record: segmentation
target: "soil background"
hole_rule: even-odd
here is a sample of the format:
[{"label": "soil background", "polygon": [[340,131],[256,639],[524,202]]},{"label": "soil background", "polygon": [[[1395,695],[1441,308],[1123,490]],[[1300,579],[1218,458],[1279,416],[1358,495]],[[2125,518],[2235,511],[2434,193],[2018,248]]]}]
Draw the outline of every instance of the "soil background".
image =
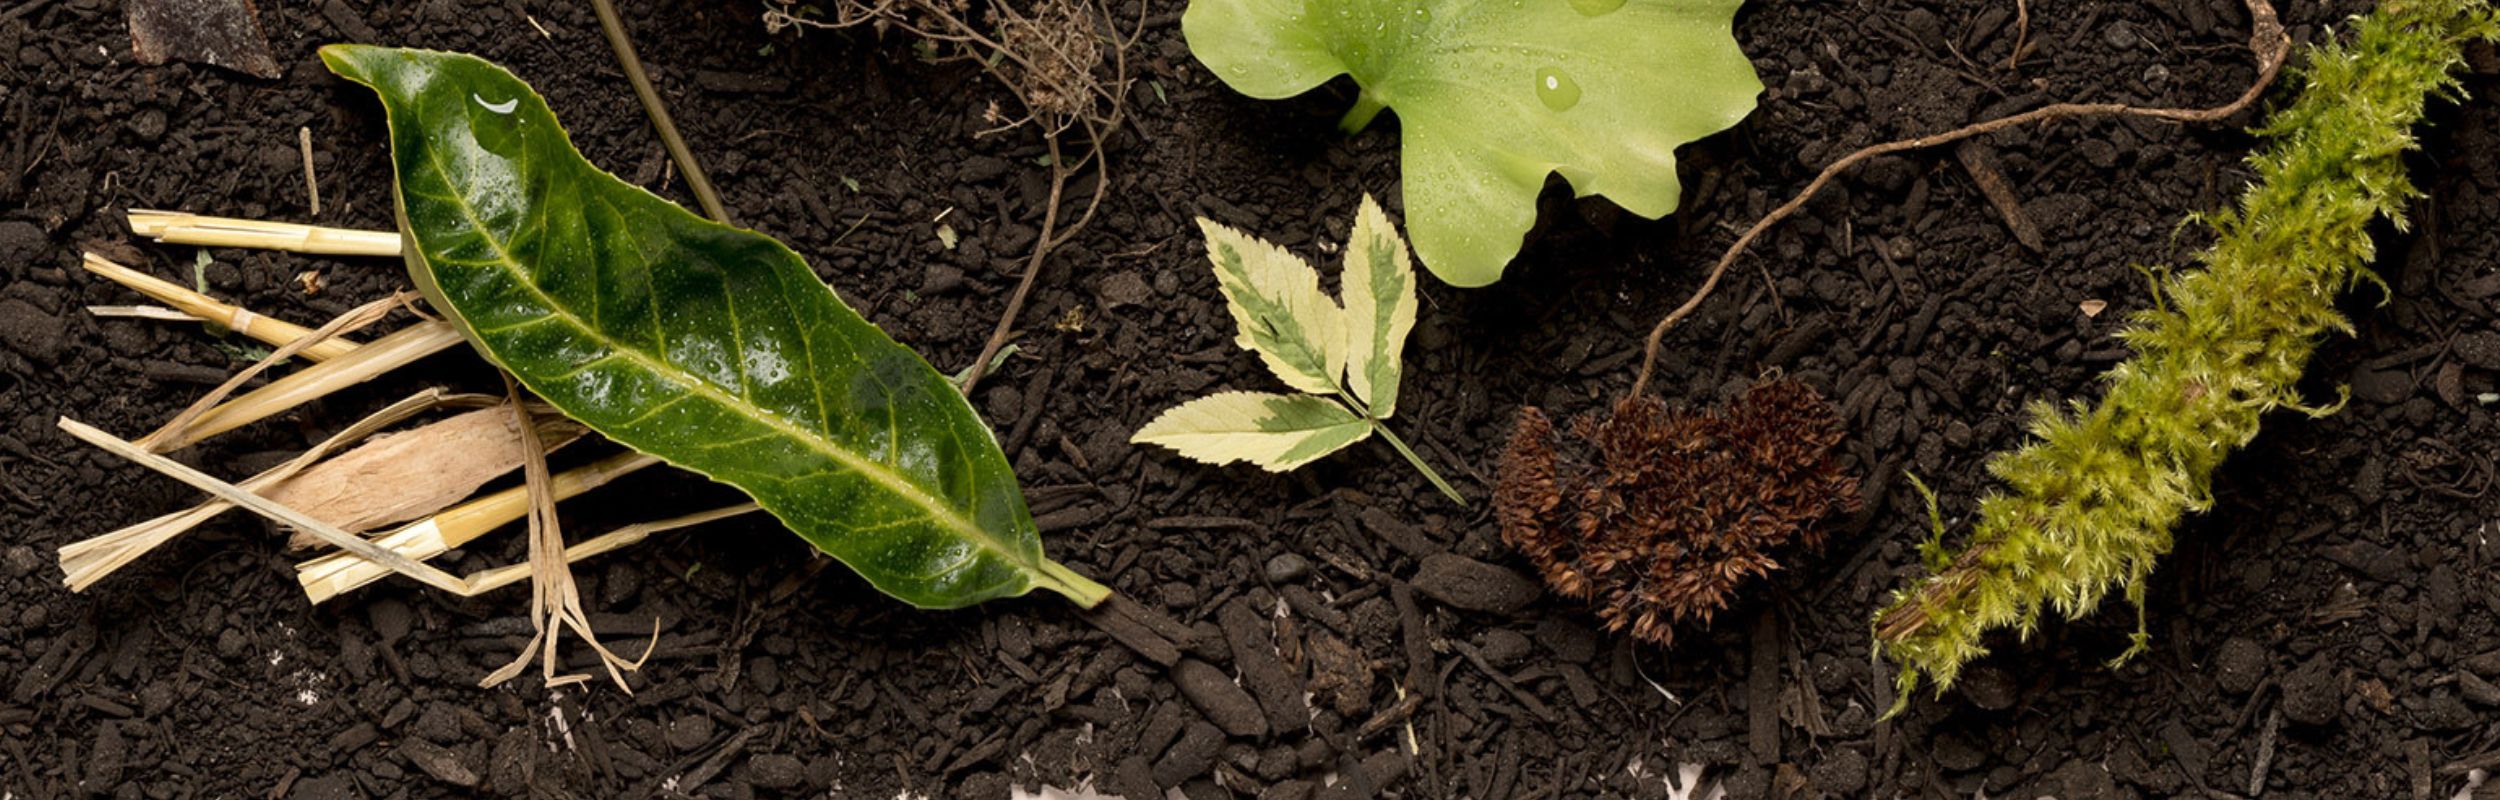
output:
[{"label": "soil background", "polygon": [[[1989,488],[1984,459],[2022,441],[2027,404],[2092,397],[2094,377],[2126,354],[2112,332],[2149,299],[2145,271],[2182,264],[2204,235],[2178,221],[2234,197],[2254,117],[2211,129],[2145,122],[2066,122],[1985,142],[2043,244],[2022,246],[1949,151],[1871,163],[1757,246],[1702,314],[1673,334],[1658,390],[1676,404],[1712,404],[1770,369],[1805,378],[1841,405],[1869,507],[1718,621],[1662,649],[1602,635],[1584,607],[1537,596],[1482,505],[1454,507],[1383,446],[1366,444],[1289,476],[1205,467],[1125,440],[1159,409],[1218,388],[1272,388],[1254,357],[1237,350],[1190,220],[1201,214],[1322,257],[1368,191],[1398,210],[1395,122],[1347,139],[1332,132],[1350,83],[1275,103],[1232,94],[1186,54],[1175,1],[1152,4],[1103,215],[1041,278],[1013,357],[975,397],[1012,454],[1054,557],[1194,629],[1171,668],[1132,653],[1055,596],[947,613],[910,612],[765,523],[733,522],[673,534],[575,569],[608,642],[632,652],[659,619],[657,649],[629,695],[608,685],[474,687],[527,641],[522,591],[463,601],[394,581],[315,609],[297,591],[281,535],[236,514],[182,538],[82,595],[61,588],[55,547],[196,502],[189,489],[71,442],[53,424],[63,414],[136,436],[242,363],[195,327],[89,317],[82,306],[137,301],[75,267],[82,246],[185,280],[194,251],[132,244],[119,219],[132,206],[387,228],[389,176],[377,104],[319,67],[315,46],[348,40],[465,50],[502,62],[541,89],[593,162],[682,202],[688,200],[583,4],[539,0],[261,3],[259,15],[286,75],[264,81],[209,67],[135,65],[119,2],[14,0],[0,26],[0,681],[0,797],[1002,797],[1016,787],[1089,785],[1127,797],[1667,797],[1680,764],[1740,797],[2451,798],[2500,745],[2500,565],[2489,396],[2500,376],[2500,108],[2491,53],[2477,53],[2467,104],[2437,110],[2415,173],[2426,191],[2406,232],[2383,230],[2378,268],[2390,289],[2347,298],[2357,335],[2333,339],[2309,369],[2311,398],[2351,403],[2324,419],[2277,412],[2151,581],[2151,653],[2111,670],[2136,620],[2122,605],[2000,645],[1954,691],[1880,724],[1891,671],[1868,657],[1867,618],[1914,570],[1927,519],[1906,473],[1937,488],[1950,526]],[[1549,187],[1542,225],[1499,286],[1463,292],[1426,281],[1401,430],[1476,499],[1520,404],[1567,416],[1599,408],[1627,387],[1640,331],[1687,292],[1729,237],[1847,149],[2068,99],[2203,107],[2234,97],[2252,76],[2239,1],[2033,3],[2026,31],[1998,0],[1749,3],[1736,29],[1769,89],[1745,124],[1685,149],[1686,212],[1652,223]],[[787,241],[869,317],[949,371],[967,364],[994,322],[1040,218],[1047,180],[1029,132],[975,136],[1000,89],[973,70],[920,64],[906,41],[860,33],[768,36],[748,1],[627,0],[633,36],[739,222]],[[299,322],[314,322],[406,283],[397,263],[212,250],[211,292]],[[401,375],[181,454],[225,476],[246,475],[420,385],[496,388],[476,359],[443,354]],[[565,505],[575,536],[724,502],[723,489],[658,470]],[[2343,0],[2282,7],[2296,38],[2314,42],[2367,4]],[[523,537],[505,534],[447,560],[461,572],[517,560]],[[310,217],[295,139],[309,126],[326,207]]]}]

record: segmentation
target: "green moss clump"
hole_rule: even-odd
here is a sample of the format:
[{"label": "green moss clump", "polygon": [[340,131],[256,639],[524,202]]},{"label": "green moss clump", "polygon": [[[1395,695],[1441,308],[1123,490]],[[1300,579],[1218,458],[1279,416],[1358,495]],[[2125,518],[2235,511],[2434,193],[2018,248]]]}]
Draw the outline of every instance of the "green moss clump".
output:
[{"label": "green moss clump", "polygon": [[[2365,268],[2375,251],[2367,226],[2381,217],[2403,229],[2405,204],[2418,194],[2406,173],[2403,156],[2417,145],[2411,131],[2433,95],[2455,95],[2465,44],[2500,34],[2487,0],[2387,0],[2357,22],[2348,42],[2314,48],[2299,75],[2300,95],[2257,132],[2270,143],[2250,160],[2257,175],[2235,210],[2197,218],[2215,230],[2216,242],[2197,257],[2204,268],[2170,275],[2158,287],[2163,306],[2138,314],[2123,336],[2137,354],[2109,372],[2103,401],[2062,413],[2044,404],[2035,410],[2037,441],[1993,460],[1989,468],[2008,488],[1983,500],[1970,543],[1957,555],[1933,540],[1921,549],[1933,574],[1901,592],[1875,619],[1876,646],[1899,665],[1896,712],[1926,673],[1942,691],[1964,663],[1984,653],[1983,632],[2011,625],[2027,636],[2050,607],[2069,619],[2090,612],[2114,587],[2141,610],[2146,575],[2173,544],[2172,528],[2185,513],[2211,505],[2211,475],[2233,449],[2253,439],[2265,411],[2302,407],[2294,387],[2324,332],[2351,330],[2333,306],[2338,294],[2376,277]],[[2121,661],[2145,648],[2140,628]]]}]

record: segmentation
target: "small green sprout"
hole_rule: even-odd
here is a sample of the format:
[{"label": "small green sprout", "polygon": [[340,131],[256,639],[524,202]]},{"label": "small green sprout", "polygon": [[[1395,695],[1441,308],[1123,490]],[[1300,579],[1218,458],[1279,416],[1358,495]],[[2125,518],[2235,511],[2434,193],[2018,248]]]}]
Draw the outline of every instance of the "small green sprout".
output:
[{"label": "small green sprout", "polygon": [[1305,261],[1277,246],[1203,218],[1199,220],[1220,287],[1239,329],[1235,343],[1256,353],[1276,376],[1301,394],[1226,391],[1172,407],[1135,433],[1132,442],[1163,445],[1191,458],[1218,465],[1245,460],[1273,472],[1289,471],[1378,433],[1440,491],[1463,506],[1466,499],[1384,424],[1396,410],[1403,343],[1413,328],[1417,306],[1415,275],[1409,250],[1377,203],[1365,196],[1343,255],[1342,306],[1320,289],[1317,271]]}]

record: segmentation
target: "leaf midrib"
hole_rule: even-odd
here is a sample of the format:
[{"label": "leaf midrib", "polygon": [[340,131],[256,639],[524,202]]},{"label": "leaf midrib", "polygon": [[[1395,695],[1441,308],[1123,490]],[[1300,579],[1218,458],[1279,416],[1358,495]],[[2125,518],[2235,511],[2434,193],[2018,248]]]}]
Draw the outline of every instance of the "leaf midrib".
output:
[{"label": "leaf midrib", "polygon": [[[548,310],[547,316],[560,319],[612,353],[636,363],[723,406],[749,410],[748,415],[831,458],[920,507],[926,517],[956,530],[970,540],[1032,574],[1039,569],[988,534],[881,464],[849,451],[749,400],[725,394],[674,365],[651,358],[590,327],[524,275],[505,244],[480,220],[467,197],[467,187],[456,182],[433,148],[425,148],[428,164],[451,192],[447,201],[459,211],[480,239],[495,251],[493,263]],[[465,327],[468,320],[454,307],[442,310],[460,318]],[[963,565],[958,563],[930,574],[943,574]]]}]

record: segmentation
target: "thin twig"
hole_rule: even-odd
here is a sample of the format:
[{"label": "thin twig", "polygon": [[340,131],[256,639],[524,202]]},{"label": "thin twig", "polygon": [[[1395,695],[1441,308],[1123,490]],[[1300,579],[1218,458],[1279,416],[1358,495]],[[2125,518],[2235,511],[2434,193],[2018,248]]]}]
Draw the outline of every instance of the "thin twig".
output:
[{"label": "thin twig", "polygon": [[310,216],[319,217],[321,210],[320,196],[313,161],[312,137],[309,127],[299,127],[299,146],[308,198]]},{"label": "thin twig", "polygon": [[[1060,150],[1058,136],[1046,135],[1045,141],[1053,161],[1052,178],[1044,216],[1036,241],[1017,285],[983,347],[965,373],[958,389],[969,396],[975,386],[988,372],[991,361],[1010,336],[1023,306],[1051,248],[1062,195],[1069,175],[1068,170],[1059,163]],[[1099,186],[1095,195],[1103,194]]]},{"label": "thin twig", "polygon": [[734,224],[706,175],[684,141],[639,59],[611,0],[591,0],[605,35],[632,87],[666,148],[707,216],[724,225]]},{"label": "thin twig", "polygon": [[1694,311],[1709,297],[1726,271],[1754,241],[1774,225],[1797,212],[1833,179],[1859,163],[1881,156],[1942,145],[2041,121],[2100,116],[2132,116],[2187,123],[2215,122],[2230,118],[2254,103],[2276,79],[2291,44],[2268,0],[2246,0],[2253,18],[2250,46],[2258,61],[2259,76],[2243,94],[2226,105],[2203,109],[2145,108],[2116,103],[2057,104],[1940,133],[1874,145],[1849,153],[1822,170],[1800,193],[1753,224],[1718,259],[1699,288],[1687,300],[1663,317],[1646,336],[1642,364],[1629,395],[1640,396],[1652,376],[1665,334]]}]

